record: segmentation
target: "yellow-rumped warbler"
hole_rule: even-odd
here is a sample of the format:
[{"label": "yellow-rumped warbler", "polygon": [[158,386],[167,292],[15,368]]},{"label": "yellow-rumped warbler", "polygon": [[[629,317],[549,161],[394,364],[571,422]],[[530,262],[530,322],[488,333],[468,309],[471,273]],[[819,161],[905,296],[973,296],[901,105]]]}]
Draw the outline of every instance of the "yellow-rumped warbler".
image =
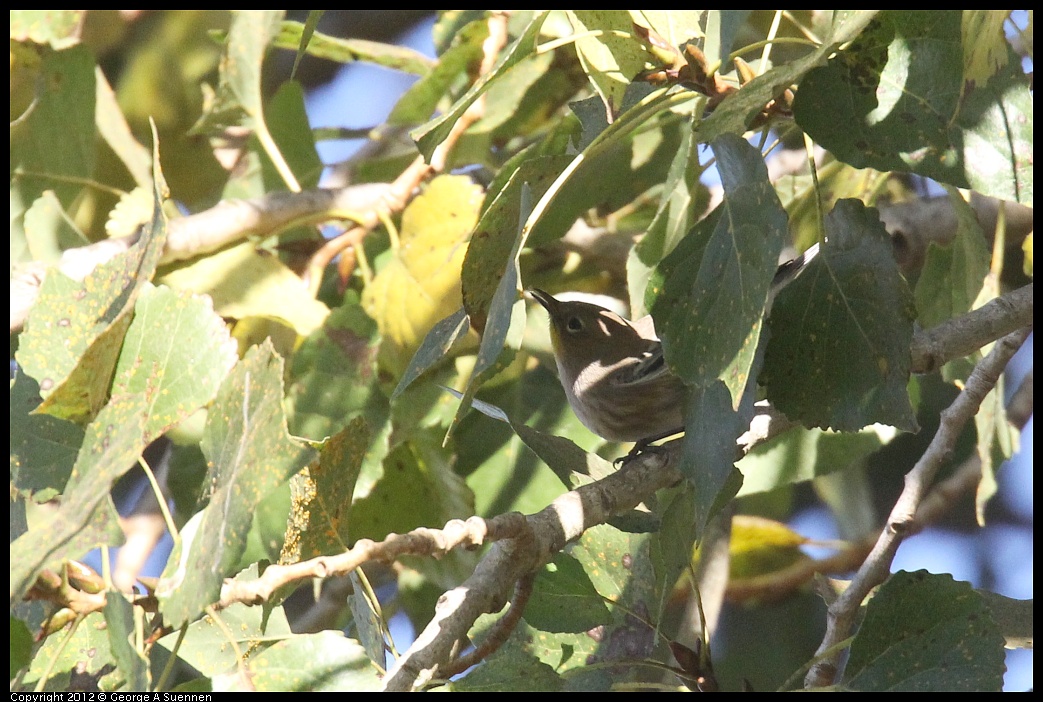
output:
[{"label": "yellow-rumped warbler", "polygon": [[[547,310],[550,318],[550,334],[559,377],[573,411],[592,432],[608,440],[644,444],[683,431],[687,392],[683,381],[671,372],[665,361],[661,344],[656,333],[651,315],[632,322],[600,306],[578,301],[560,301],[540,289],[530,289],[528,294]],[[799,257],[780,266],[772,282],[768,306],[778,291],[794,279],[818,253],[817,243]]]}]

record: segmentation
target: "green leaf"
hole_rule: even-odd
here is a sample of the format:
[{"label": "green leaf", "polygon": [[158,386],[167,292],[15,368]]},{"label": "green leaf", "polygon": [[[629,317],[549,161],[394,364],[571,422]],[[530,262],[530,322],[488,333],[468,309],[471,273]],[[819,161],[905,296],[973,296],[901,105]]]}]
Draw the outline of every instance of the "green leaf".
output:
[{"label": "green leaf", "polygon": [[[139,188],[147,189],[151,186],[153,163],[153,153],[136,139],[128,123],[128,119],[117,100],[116,94],[101,71],[97,71],[98,88],[96,95],[96,123],[99,137],[110,149],[131,176],[136,185],[135,192]],[[172,90],[168,87],[164,93],[168,97]],[[147,113],[147,109],[140,106]]]},{"label": "green leaf", "polygon": [[195,534],[182,532],[182,542],[171,556],[157,592],[166,620],[176,627],[197,616],[205,606],[218,600],[223,580],[239,562],[256,507],[267,495],[304,467],[314,457],[315,451],[295,441],[287,434],[282,404],[283,363],[267,340],[262,346],[252,348],[226,379],[209,411],[202,446],[209,465],[210,503],[197,517]]},{"label": "green leaf", "polygon": [[470,327],[466,311],[461,307],[458,311],[448,316],[434,325],[424,338],[399,381],[392,395],[393,400],[409,387],[415,380],[428,370],[445,360],[449,351],[460,338],[466,335]]},{"label": "green leaf", "polygon": [[[994,298],[996,294],[994,279],[989,276],[991,256],[983,229],[970,205],[955,188],[948,186],[949,199],[956,214],[956,227],[954,239],[948,243],[929,242],[924,263],[915,285],[914,294],[916,302],[918,323],[926,330],[966,313]],[[959,382],[967,379],[982,354],[976,352],[966,357],[954,359],[943,366],[942,375],[945,380]]]},{"label": "green leaf", "polygon": [[869,602],[864,620],[851,646],[851,652],[845,675],[845,684],[852,689],[863,691],[950,692],[1001,691],[1004,668],[1003,638],[982,599],[967,583],[955,581],[951,576],[918,572],[895,572]]},{"label": "green leaf", "polygon": [[47,519],[35,525],[11,544],[11,599],[21,596],[33,583],[40,572],[66,558],[76,558],[97,545],[117,545],[122,542],[122,534],[109,493],[114,482],[135,464],[147,444],[146,431],[147,414],[151,398],[147,394],[114,396],[86,429],[84,440],[66,488],[61,507]]},{"label": "green leaf", "polygon": [[[558,667],[560,673],[570,669],[570,688],[581,689],[590,686],[597,688],[605,681],[604,672],[596,670],[614,662],[630,661],[650,656],[655,642],[653,612],[657,611],[650,557],[650,536],[625,534],[605,524],[588,529],[570,553],[579,563],[584,564],[589,579],[602,598],[611,603],[612,621],[593,630],[577,634],[556,634],[542,633],[532,646],[544,663]],[[560,667],[563,643],[573,646],[573,655]],[[593,670],[582,671],[589,664]]]},{"label": "green leaf", "polygon": [[387,123],[391,125],[408,125],[419,124],[429,119],[441,100],[451,93],[452,86],[470,67],[480,62],[483,54],[482,45],[488,36],[489,22],[482,18],[468,24],[454,36],[451,46],[439,58],[432,69],[428,71],[401,96],[387,118]]},{"label": "green leaf", "polygon": [[[489,308],[489,316],[484,322],[479,350],[459,408],[450,430],[457,425],[469,406],[472,399],[482,383],[503,370],[511,361],[515,352],[520,346],[525,327],[525,306],[522,300],[517,299],[519,286],[519,254],[525,238],[525,229],[520,223],[507,259],[507,265],[495,288]],[[531,194],[527,184],[522,183],[520,211],[523,220],[531,210]]]},{"label": "green leaf", "polygon": [[[357,490],[351,513],[350,538],[352,542],[365,537],[379,542],[392,533],[401,534],[420,527],[441,528],[451,519],[466,519],[475,514],[474,495],[463,479],[455,473],[446,453],[436,438],[429,433],[398,443],[384,460],[383,475],[367,493],[362,494]],[[411,561],[411,567],[423,575],[429,584],[446,589],[456,586],[472,572],[477,559],[475,554],[456,550],[437,561],[418,559]]]},{"label": "green leaf", "polygon": [[31,41],[37,43],[48,43],[56,50],[79,42],[82,23],[85,10],[21,10],[10,10],[10,38],[14,41]]},{"label": "green leaf", "polygon": [[[703,11],[697,10],[629,10],[630,14],[635,23],[646,25],[657,33],[671,46],[677,48],[690,40],[696,40],[703,37],[703,21],[710,22],[702,19]],[[710,10],[709,15],[725,12]]]},{"label": "green leaf", "polygon": [[96,267],[80,284],[53,269],[46,278],[36,302],[30,311],[16,357],[21,367],[39,382],[44,401],[38,410],[62,418],[83,421],[95,415],[107,399],[111,380],[137,296],[154,274],[165,245],[167,235],[166,220],[161,207],[162,174],[155,158],[152,220],[130,251]]},{"label": "green leaf", "polygon": [[[486,416],[506,423],[540,460],[550,468],[566,488],[573,488],[605,477],[615,469],[614,465],[594,453],[585,452],[570,439],[545,433],[514,420],[502,409],[483,401],[470,398],[470,406]],[[513,468],[502,465],[489,464],[492,457],[486,457],[479,471],[491,469],[514,474]],[[443,388],[462,401],[465,395],[451,388]],[[523,476],[528,491],[532,489],[531,477]],[[491,445],[493,435],[486,431],[482,434]],[[496,491],[487,484],[483,484],[483,492]],[[525,511],[517,505],[510,505],[516,511]],[[514,446],[508,450],[514,460]],[[461,452],[467,452],[466,447],[461,447]],[[556,494],[551,496],[547,502],[555,498]],[[561,386],[555,381],[554,387]]]},{"label": "green leaf", "polygon": [[[263,98],[261,88],[262,64],[272,38],[278,33],[285,10],[234,11],[231,26],[227,35],[221,61],[219,84],[203,115],[191,129],[190,134],[212,134],[219,133],[228,127],[241,125],[247,120],[253,120],[252,127],[263,126]],[[299,40],[293,44],[294,49],[299,44]]]},{"label": "green leaf", "polygon": [[984,590],[977,590],[978,594],[982,597],[999,629],[1004,635],[1006,648],[1033,648],[1033,621],[1034,605],[1033,600],[1019,600],[1003,596],[996,593]]},{"label": "green leaf", "polygon": [[606,476],[614,470],[613,464],[597,455],[584,451],[568,438],[545,433],[524,425],[512,422],[511,425],[522,440],[559,478],[566,487],[572,488]]},{"label": "green leaf", "polygon": [[537,12],[517,40],[504,52],[501,58],[490,72],[482,76],[449,110],[412,133],[418,148],[426,160],[430,161],[433,151],[446,138],[458,119],[477,98],[489,89],[490,84],[534,52],[539,31],[548,12]]},{"label": "green leaf", "polygon": [[[560,238],[591,209],[601,212],[628,210],[650,192],[655,193],[659,191],[682,145],[683,133],[689,129],[688,123],[695,102],[690,92],[668,93],[661,90],[648,91],[648,86],[634,83],[634,89],[628,93],[623,113],[612,123],[602,127],[584,117],[582,138],[583,150],[568,166],[568,175],[540,197],[534,209],[535,218],[526,224],[531,230],[527,245],[535,247]],[[578,104],[574,102],[569,105],[576,111]]]},{"label": "green leaf", "polygon": [[976,84],[983,84],[1007,66],[1011,57],[1007,40],[1004,31],[1004,25],[1011,12],[1007,10],[963,10],[961,18],[961,39],[964,64],[964,78]]},{"label": "green leaf", "polygon": [[981,461],[982,478],[975,495],[976,517],[980,525],[985,525],[985,511],[987,503],[998,491],[997,473],[1001,465],[1015,453],[1020,441],[1020,432],[1008,421],[1004,400],[1004,376],[983,399],[979,410],[974,417],[977,439],[977,453]]},{"label": "green leaf", "polygon": [[[474,513],[474,497],[462,479],[455,474],[440,446],[426,434],[397,445],[385,459],[384,475],[368,494],[356,499],[352,507],[350,538],[352,542],[360,538],[383,539],[390,533],[403,533],[419,527],[441,528],[449,519],[466,518]],[[404,494],[423,498],[414,500],[404,500],[397,497]]]},{"label": "green leaf", "polygon": [[682,142],[671,165],[656,214],[648,228],[645,236],[634,246],[627,260],[627,274],[631,314],[636,319],[648,314],[645,304],[646,289],[656,265],[673,250],[695,222],[698,215],[702,213],[708,198],[706,188],[699,183],[703,168],[699,161],[697,144],[690,129],[682,131]]},{"label": "green leaf", "polygon": [[349,574],[352,590],[348,596],[348,603],[355,626],[354,632],[358,641],[365,651],[371,662],[381,670],[385,669],[387,662],[387,644],[383,634],[388,628],[380,610],[380,603],[374,599],[375,595],[361,570],[357,569]]},{"label": "green leaf", "polygon": [[767,171],[759,151],[738,137],[724,135],[712,144],[725,191],[723,203],[707,219],[695,226],[680,244],[659,264],[646,292],[653,300],[651,308],[670,368],[692,387],[706,387],[718,378],[725,383],[735,408],[746,386],[761,333],[762,320],[780,252],[787,233],[786,215],[767,177]]},{"label": "green leaf", "polygon": [[1030,204],[1032,200],[1032,99],[1028,80],[1015,57],[986,82],[965,74],[960,10],[943,11],[885,11],[844,51],[805,76],[793,106],[795,120],[811,137],[852,166],[912,172],[963,188],[971,188],[994,197]]},{"label": "green leaf", "polygon": [[25,623],[13,616],[9,616],[10,630],[9,636],[10,672],[9,679],[13,681],[20,671],[31,663],[33,643],[32,638]]},{"label": "green leaf", "polygon": [[[304,89],[300,83],[288,81],[281,85],[264,107],[264,120],[279,151],[302,188],[314,188],[318,186],[324,166],[316,150],[314,137],[305,108]],[[265,194],[285,187],[282,177],[266,151],[260,149],[266,186]]]},{"label": "green leaf", "polygon": [[950,191],[949,198],[956,212],[957,226],[954,240],[946,246],[932,241],[928,246],[925,263],[916,283],[915,294],[919,322],[925,330],[970,311],[981,293],[986,276],[989,272],[990,251],[982,228],[969,204],[955,191]]},{"label": "green leaf", "polygon": [[748,386],[737,410],[733,408],[730,394],[722,381],[714,381],[708,388],[693,388],[685,414],[685,431],[679,468],[681,472],[694,487],[696,497],[694,531],[696,541],[701,540],[708,523],[737,493],[742,484],[742,476],[735,467],[736,439],[748,428],[752,412],[754,383]]},{"label": "green leaf", "polygon": [[47,675],[46,683],[41,689],[46,692],[68,692],[74,680],[91,680],[101,691],[114,691],[124,682],[116,667],[116,662],[111,651],[103,614],[99,611],[88,615],[79,625],[71,636],[66,637],[67,632],[48,637],[41,645],[34,658],[29,670],[21,681],[23,689],[33,690],[43,676]]},{"label": "green leaf", "polygon": [[301,30],[301,36],[297,48],[293,66],[291,70],[291,78],[295,77],[301,60],[306,53],[307,48],[323,15],[325,14],[325,10],[311,10]]},{"label": "green leaf", "polygon": [[57,265],[64,250],[86,245],[90,243],[64,210],[53,191],[47,190],[29,207],[24,216],[24,231],[28,252],[33,260]]},{"label": "green leaf", "polygon": [[896,432],[884,426],[871,426],[859,432],[832,433],[816,429],[796,428],[770,442],[758,445],[737,464],[743,475],[743,484],[738,496],[769,492],[784,485],[807,481],[848,468],[875,452],[892,439]]},{"label": "green leaf", "polygon": [[[552,666],[540,660],[513,636],[510,641],[494,653],[488,660],[486,665],[476,666],[464,676],[449,683],[448,689],[454,692],[522,692],[526,693],[559,692],[564,688],[565,682]],[[520,626],[527,631],[532,632],[523,622]]]},{"label": "green leaf", "polygon": [[15,376],[9,392],[10,408],[10,476],[15,489],[35,492],[49,488],[59,492],[66,484],[84,437],[83,428],[71,422],[34,411],[41,401],[37,382],[24,373],[19,372]]},{"label": "green leaf", "polygon": [[[283,608],[279,605],[267,613],[260,607],[236,603],[217,612],[223,624],[232,634],[241,651],[250,651],[262,648],[293,636]],[[235,669],[237,662],[235,653],[223,628],[216,625],[208,615],[189,625],[185,637],[177,651],[179,658],[206,677],[213,677]],[[179,631],[159,639],[158,646],[169,651],[173,650],[179,639]],[[255,564],[238,575],[235,580],[255,580],[258,576],[258,569]]]},{"label": "green leaf", "polygon": [[381,673],[369,660],[364,650],[356,641],[346,638],[342,632],[323,631],[315,634],[298,635],[286,638],[250,656],[247,666],[250,688],[244,689],[242,678],[237,674],[230,674],[215,680],[214,690],[277,692],[376,692],[382,689]]},{"label": "green leaf", "polygon": [[677,488],[662,493],[663,499],[657,510],[661,516],[661,528],[652,536],[651,557],[655,576],[657,607],[653,612],[657,618],[662,618],[669,605],[669,599],[680,578],[691,568],[696,540],[696,499],[695,488],[691,481],[683,481]]},{"label": "green leaf", "polygon": [[721,66],[718,72],[727,72],[731,69],[727,60],[732,50],[736,37],[743,29],[752,10],[713,9],[707,12],[705,21],[706,27],[703,51],[708,65],[713,66],[719,62]]},{"label": "green leaf", "polygon": [[809,266],[805,273],[783,290],[772,309],[770,338],[762,378],[772,403],[789,418],[812,426],[850,432],[878,422],[910,432],[917,427],[907,392],[914,313],[911,294],[894,261],[890,239],[875,210],[856,200],[841,200],[826,218],[826,239],[817,258]]},{"label": "green leaf", "polygon": [[[589,593],[591,584],[601,601],[608,604],[610,621],[580,633],[552,633],[532,627],[525,621],[519,622],[507,643],[483,665],[476,668],[454,686],[462,684],[468,689],[527,689],[533,685],[555,690],[564,682],[571,691],[608,691],[612,685],[630,679],[634,660],[651,656],[657,622],[652,614],[658,610],[652,583],[649,535],[628,535],[606,524],[590,528],[572,548],[570,557],[583,568],[584,574],[576,573],[576,581],[584,584],[573,588],[577,592]],[[480,619],[471,635],[481,642],[482,631],[499,618],[490,614]],[[535,677],[527,683],[521,676],[527,673]]]},{"label": "green leaf", "polygon": [[346,428],[324,443],[319,452],[319,460],[291,480],[293,507],[287,528],[286,545],[282,561],[292,563],[323,555],[331,555],[344,552],[352,544],[350,512],[356,484],[370,441],[370,432],[364,417],[355,417]]},{"label": "green leaf", "polygon": [[318,441],[335,434],[347,426],[356,417],[362,417],[371,436],[357,490],[366,495],[382,474],[382,462],[388,450],[388,439],[391,429],[389,403],[381,388],[377,359],[380,338],[375,324],[354,300],[349,299],[331,314],[324,326],[306,339],[294,355],[287,395],[291,434]]},{"label": "green leaf", "polygon": [[242,319],[253,316],[283,320],[303,336],[308,336],[321,326],[329,314],[329,308],[311,295],[299,277],[275,257],[259,251],[253,243],[246,242],[198,259],[161,276],[160,281],[172,287],[211,297],[217,314],[234,319]]},{"label": "green leaf", "polygon": [[135,636],[136,627],[133,606],[121,593],[110,591],[106,593],[106,604],[103,612],[108,636],[108,643],[117,668],[126,680],[126,684],[120,690],[128,692],[148,693],[151,687],[151,675],[147,659],[130,642]]},{"label": "green leaf", "polygon": [[611,121],[618,115],[622,108],[624,95],[633,78],[647,67],[653,57],[633,34],[633,22],[627,10],[571,10],[566,12],[576,37],[575,46],[580,62],[604,104]]},{"label": "green leaf", "polygon": [[62,506],[49,522],[23,535],[11,547],[21,566],[11,582],[24,578],[16,588],[26,588],[42,568],[64,557],[77,557],[99,543],[117,543],[123,539],[115,519],[109,493],[114,482],[134,465],[146,446],[215,396],[218,385],[236,359],[236,349],[224,326],[203,299],[180,297],[171,291],[145,284],[137,300],[137,311],[126,335],[117,363],[112,398],[88,427],[63,495]]},{"label": "green leaf", "polygon": [[90,50],[81,45],[61,51],[45,52],[33,74],[32,109],[27,111],[23,119],[12,125],[10,137],[12,252],[26,251],[25,236],[23,218],[33,203],[47,191],[54,191],[63,210],[68,211],[83,191],[83,182],[91,177],[95,162],[95,65]]},{"label": "green leaf", "polygon": [[[712,142],[725,133],[740,134],[745,132],[757,114],[786,88],[799,83],[803,91],[804,76],[828,56],[836,51],[837,47],[857,36],[868,24],[878,11],[874,10],[838,10],[833,13],[829,39],[809,54],[793,61],[776,67],[757,77],[723,100],[707,118],[700,121],[694,126],[696,137],[699,142]],[[824,108],[828,114],[836,114],[831,105]]]},{"label": "green leaf", "polygon": [[602,597],[594,587],[582,564],[570,555],[559,553],[554,560],[540,571],[533,586],[533,591],[523,616],[530,626],[549,633],[580,633],[611,622],[611,614]]},{"label": "green leaf", "polygon": [[588,481],[590,474],[613,469],[607,461],[576,447],[566,436],[581,438],[581,430],[590,438],[585,444],[589,449],[601,442],[582,426],[568,407],[557,378],[550,372],[540,368],[539,372],[523,374],[517,383],[496,383],[482,390],[483,399],[507,410],[500,410],[513,422],[489,421],[477,399],[472,406],[480,411],[470,413],[455,431],[452,438],[458,459],[457,470],[466,475],[468,484],[475,494],[476,514],[489,517],[509,511],[536,513],[571,487]]},{"label": "green leaf", "polygon": [[302,48],[307,55],[346,64],[360,61],[421,76],[427,75],[435,64],[431,59],[419,52],[406,47],[359,39],[346,39],[335,37],[319,32],[307,32],[315,24],[310,16],[307,25],[294,21],[282,21],[273,40],[273,47],[301,52]]},{"label": "green leaf", "polygon": [[113,394],[139,394],[152,397],[145,431],[149,441],[171,429],[214,398],[222,381],[237,361],[237,347],[222,319],[215,314],[209,298],[194,296],[147,284],[138,297],[133,321],[127,331],[116,368]]},{"label": "green leaf", "polygon": [[461,286],[464,305],[472,326],[480,331],[484,330],[491,303],[507,269],[516,265],[511,253],[516,249],[519,232],[519,224],[528,213],[522,211],[521,194],[523,187],[528,187],[532,199],[537,200],[543,195],[572,159],[567,156],[549,156],[523,160],[498,191],[490,191],[486,198],[487,202],[468,245],[461,271]]},{"label": "green leaf", "polygon": [[[456,167],[465,167],[471,164],[481,164],[495,171],[506,170],[508,174],[513,169],[504,165],[501,158],[505,144],[537,141],[533,148],[551,154],[562,133],[572,128],[570,121],[556,122],[554,118],[575,98],[577,92],[587,87],[585,77],[577,70],[564,70],[559,52],[547,52],[530,57],[490,85],[484,97],[484,109],[479,119],[464,132],[450,154],[449,165]],[[605,118],[603,104],[594,96],[601,119]]]},{"label": "green leaf", "polygon": [[51,271],[41,287],[40,294],[30,312],[16,357],[21,367],[38,381],[43,402],[38,409],[59,418],[81,423],[93,418],[108,398],[109,387],[124,335],[132,319],[129,300],[121,299],[127,280],[120,280],[120,261],[114,261],[112,266],[102,264],[82,284],[55,270]]}]

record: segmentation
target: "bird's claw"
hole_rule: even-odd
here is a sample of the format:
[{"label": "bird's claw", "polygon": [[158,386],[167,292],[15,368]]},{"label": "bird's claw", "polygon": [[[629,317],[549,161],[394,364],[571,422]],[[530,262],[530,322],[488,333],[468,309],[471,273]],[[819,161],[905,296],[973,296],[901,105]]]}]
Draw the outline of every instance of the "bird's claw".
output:
[{"label": "bird's claw", "polygon": [[625,455],[617,458],[612,462],[616,468],[620,468],[630,461],[646,453],[653,453],[662,454],[666,452],[666,448],[662,446],[653,444],[648,440],[644,440],[636,443],[632,449]]}]

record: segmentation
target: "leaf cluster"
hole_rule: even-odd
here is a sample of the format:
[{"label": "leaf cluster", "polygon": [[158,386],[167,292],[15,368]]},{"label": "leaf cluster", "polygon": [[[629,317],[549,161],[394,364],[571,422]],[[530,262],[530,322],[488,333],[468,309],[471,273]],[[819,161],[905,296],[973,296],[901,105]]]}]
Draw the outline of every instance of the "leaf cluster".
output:
[{"label": "leaf cluster", "polygon": [[[824,606],[808,590],[816,574],[859,570],[881,526],[862,487],[877,462],[923,426],[931,428],[982,357],[977,348],[1031,324],[1031,289],[1011,321],[993,322],[972,354],[931,348],[943,372],[924,376],[913,355],[923,329],[944,330],[988,303],[1031,275],[1032,153],[1032,87],[1004,33],[1005,11],[441,11],[432,22],[437,55],[329,32],[337,13],[310,12],[302,24],[277,11],[172,11],[139,17],[95,11],[11,11],[11,241],[12,265],[11,609],[12,689],[133,691],[449,689],[575,690],[779,687],[811,657],[823,627],[779,625],[781,656],[717,655],[710,645],[725,598],[788,604],[803,621],[825,622]],[[655,321],[669,366],[691,389],[684,439],[666,446],[644,485],[610,463],[625,450],[592,436],[571,413],[555,377],[542,309],[526,306],[521,290],[577,291]],[[923,571],[892,576],[865,609],[845,673],[827,683],[854,690],[999,689],[1005,641],[1025,641],[1020,604]],[[367,63],[416,77],[384,122],[354,133],[309,123],[302,81],[314,62]],[[977,454],[985,481],[970,480],[979,519],[993,494],[995,469],[1017,444],[995,380],[946,468]],[[903,260],[890,214],[924,177],[945,186],[952,225],[914,266]],[[834,557],[816,560],[800,549],[809,541],[780,522],[811,485],[834,487],[827,502],[847,529]],[[142,536],[127,513],[144,514],[173,541],[156,578],[141,578],[129,555]],[[805,272],[776,296],[771,286],[779,262],[817,243],[821,251]],[[318,142],[363,135],[367,144],[345,163],[323,164]],[[784,434],[741,442],[766,403],[786,419]],[[481,665],[448,682],[467,641],[475,642]],[[79,570],[87,552],[125,543],[118,557],[104,550],[96,574]],[[394,616],[421,632],[412,644],[391,639]],[[960,188],[1002,203],[991,220]],[[120,497],[134,474],[152,503]],[[902,457],[904,473],[926,450],[921,445]],[[1009,263],[1026,239],[1026,269]],[[293,59],[292,75],[278,74],[278,58]]]}]

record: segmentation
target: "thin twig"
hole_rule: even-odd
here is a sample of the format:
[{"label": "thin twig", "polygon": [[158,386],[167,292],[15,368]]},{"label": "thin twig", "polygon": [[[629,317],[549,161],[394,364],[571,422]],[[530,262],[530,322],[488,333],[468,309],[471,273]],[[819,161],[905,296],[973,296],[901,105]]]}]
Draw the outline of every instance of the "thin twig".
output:
[{"label": "thin twig", "polygon": [[486,659],[501,647],[508,639],[521,619],[528,601],[532,593],[535,579],[535,573],[529,573],[521,578],[516,584],[514,594],[508,612],[499,620],[481,643],[468,653],[458,657],[447,666],[443,674],[448,677],[458,674]]}]

